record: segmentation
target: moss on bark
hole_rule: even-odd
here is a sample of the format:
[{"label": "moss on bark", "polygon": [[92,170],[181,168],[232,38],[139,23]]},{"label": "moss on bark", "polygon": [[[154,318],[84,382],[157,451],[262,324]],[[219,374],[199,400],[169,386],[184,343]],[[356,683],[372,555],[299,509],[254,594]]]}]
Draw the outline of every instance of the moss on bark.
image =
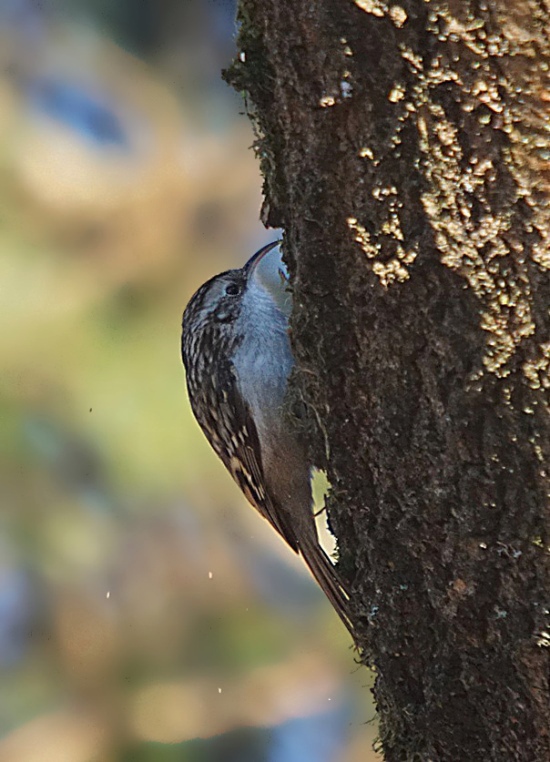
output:
[{"label": "moss on bark", "polygon": [[266,194],[264,220],[283,227],[295,294],[293,337],[299,368],[297,384],[311,409],[318,436],[311,441],[315,462],[326,462],[332,489],[328,513],[339,544],[341,568],[353,584],[355,618],[364,659],[376,668],[382,746],[388,760],[519,760],[545,762],[550,758],[549,485],[547,469],[550,453],[550,223],[547,215],[550,139],[547,127],[549,45],[547,8],[537,0],[448,2],[409,0],[394,5],[378,0],[241,0],[240,57],[227,76],[252,101]]}]

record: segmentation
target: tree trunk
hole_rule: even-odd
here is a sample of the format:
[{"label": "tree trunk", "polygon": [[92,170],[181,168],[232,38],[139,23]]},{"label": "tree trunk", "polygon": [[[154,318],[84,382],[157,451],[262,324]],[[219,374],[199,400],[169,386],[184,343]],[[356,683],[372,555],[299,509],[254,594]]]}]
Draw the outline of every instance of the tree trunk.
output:
[{"label": "tree trunk", "polygon": [[325,465],[332,488],[328,514],[339,544],[340,570],[351,582],[358,641],[366,662],[375,667],[381,743],[386,760],[547,762],[550,758],[550,558],[549,554],[550,224],[547,204],[550,178],[549,11],[544,0],[400,0],[400,5],[372,0],[241,0],[240,56],[226,76],[246,94],[258,134],[257,149],[265,179],[264,222],[283,228],[294,290],[293,340],[300,371],[295,382],[313,414],[315,461]]}]

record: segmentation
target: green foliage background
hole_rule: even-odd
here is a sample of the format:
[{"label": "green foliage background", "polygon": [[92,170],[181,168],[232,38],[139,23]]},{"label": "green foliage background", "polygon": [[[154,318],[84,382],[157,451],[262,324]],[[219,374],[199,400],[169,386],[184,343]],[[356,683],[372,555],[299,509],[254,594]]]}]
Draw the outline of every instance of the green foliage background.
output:
[{"label": "green foliage background", "polygon": [[[349,734],[338,760],[369,760],[374,728],[361,724],[373,714],[365,673],[355,674],[347,635],[298,562],[248,507],[209,449],[188,411],[179,352],[180,316],[187,298],[207,276],[243,261],[269,237],[257,221],[261,187],[248,120],[237,113],[243,106],[219,80],[218,71],[233,53],[229,36],[223,46],[213,30],[215,9],[189,2],[185,13],[166,1],[159,24],[146,35],[133,32],[117,3],[56,3],[29,24],[0,16],[0,452],[0,762],[91,762],[95,760],[208,760],[226,758],[198,741],[249,728],[272,728],[290,719],[325,711],[331,702],[349,703]],[[43,78],[63,80],[106,99],[129,138],[127,146],[103,145],[35,100]]]}]

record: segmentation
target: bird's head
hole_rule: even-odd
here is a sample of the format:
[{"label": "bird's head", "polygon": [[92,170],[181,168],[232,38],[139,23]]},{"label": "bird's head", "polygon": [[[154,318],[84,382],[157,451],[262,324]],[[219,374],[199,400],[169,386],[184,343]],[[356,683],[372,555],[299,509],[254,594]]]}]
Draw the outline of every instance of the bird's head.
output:
[{"label": "bird's head", "polygon": [[258,267],[266,255],[278,245],[280,241],[275,241],[263,247],[252,256],[242,268],[228,270],[213,277],[200,287],[191,298],[185,310],[183,317],[183,328],[184,336],[189,330],[194,332],[208,326],[233,323],[240,315],[245,293],[252,290],[265,290],[265,285],[260,281]]}]

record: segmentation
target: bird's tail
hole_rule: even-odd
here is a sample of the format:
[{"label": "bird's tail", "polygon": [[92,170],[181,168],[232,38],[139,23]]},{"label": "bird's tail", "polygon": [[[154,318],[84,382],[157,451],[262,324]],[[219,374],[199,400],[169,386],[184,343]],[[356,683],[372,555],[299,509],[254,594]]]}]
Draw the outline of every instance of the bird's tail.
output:
[{"label": "bird's tail", "polygon": [[350,618],[349,610],[350,606],[350,595],[334,566],[318,542],[317,537],[313,537],[300,544],[300,552],[310,571],[353,638],[355,637],[354,627]]}]

